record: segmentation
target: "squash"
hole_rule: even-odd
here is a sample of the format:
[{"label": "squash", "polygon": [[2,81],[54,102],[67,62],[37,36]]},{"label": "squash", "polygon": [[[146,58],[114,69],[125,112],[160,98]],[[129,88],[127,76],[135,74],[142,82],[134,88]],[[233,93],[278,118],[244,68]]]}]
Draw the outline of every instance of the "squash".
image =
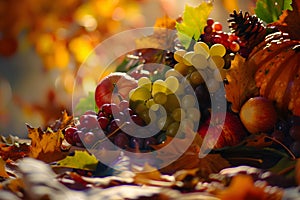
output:
[{"label": "squash", "polygon": [[248,57],[247,61],[250,67],[254,67],[256,71],[254,79],[255,78],[256,85],[259,89],[259,94],[275,102],[277,107],[280,111],[286,113],[289,109],[295,115],[300,116],[300,41],[290,39],[289,35],[280,31],[274,33],[267,35],[264,40],[255,47],[253,49]]}]

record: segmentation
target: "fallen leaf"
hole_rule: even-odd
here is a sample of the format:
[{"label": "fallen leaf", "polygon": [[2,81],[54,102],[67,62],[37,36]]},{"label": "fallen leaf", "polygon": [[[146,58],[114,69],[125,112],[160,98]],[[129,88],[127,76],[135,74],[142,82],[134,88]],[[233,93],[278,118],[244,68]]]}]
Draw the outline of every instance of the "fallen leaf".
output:
[{"label": "fallen leaf", "polygon": [[58,129],[57,132],[51,131],[53,130],[49,128],[45,131],[44,131],[40,128],[34,128],[28,125],[27,126],[28,132],[28,136],[31,140],[30,150],[29,157],[36,158],[43,161],[48,162],[53,162],[61,159],[65,157],[67,154],[66,152],[62,152],[60,147],[64,138],[63,134],[61,129]]},{"label": "fallen leaf", "polygon": [[[174,183],[174,179],[167,179],[165,178],[166,176],[163,176],[156,168],[151,166],[147,163],[142,167],[144,168],[139,168],[137,167],[133,168],[133,172],[135,173],[134,179],[134,183],[141,185],[148,185],[164,187],[169,187],[173,185]],[[167,176],[169,177],[171,177],[172,176]]]},{"label": "fallen leaf", "polygon": [[24,143],[18,144],[20,143],[18,143],[14,145],[7,145],[3,143],[0,143],[0,157],[5,161],[9,159],[14,160],[14,161],[19,159],[22,158],[27,157],[30,151],[30,147],[28,144]]},{"label": "fallen leaf", "polygon": [[232,60],[230,69],[227,70],[226,75],[227,83],[225,84],[226,96],[227,100],[232,103],[232,107],[231,107],[234,112],[239,112],[240,109],[244,102],[251,97],[256,96],[258,93],[258,89],[256,86],[254,76],[256,69],[251,66],[243,57],[238,54],[234,56],[236,57]]},{"label": "fallen leaf", "polygon": [[6,166],[6,162],[0,157],[0,177],[7,178],[9,178],[9,176],[6,171],[5,164]]},{"label": "fallen leaf", "polygon": [[203,32],[208,17],[213,7],[211,3],[209,3],[203,2],[196,7],[190,6],[186,4],[185,7],[182,18],[182,22],[178,23],[176,23],[176,28],[178,32],[178,37],[183,46],[187,49],[188,49],[193,39],[196,41],[200,38],[200,36]]},{"label": "fallen leaf", "polygon": [[89,154],[87,151],[83,151],[75,150],[74,155],[72,156],[68,156],[65,158],[57,162],[58,166],[63,167],[78,169],[94,171],[96,169],[98,162],[97,158],[93,155]]},{"label": "fallen leaf", "polygon": [[74,125],[73,115],[69,116],[66,110],[65,109],[62,113],[62,115],[59,119],[55,121],[55,123],[50,126],[51,129],[55,131],[59,130],[60,129],[62,130],[66,128],[67,126]]},{"label": "fallen leaf", "polygon": [[274,187],[272,192],[270,192],[271,190],[272,189],[266,190],[267,186],[267,183],[261,183],[256,185],[252,177],[248,175],[241,174],[237,174],[239,175],[234,176],[229,186],[225,190],[221,190],[217,193],[217,197],[218,197],[222,200],[230,200],[234,199],[243,200],[251,199],[260,200],[265,200],[270,199],[271,196],[273,200],[278,200],[282,199],[283,191],[280,189]]}]

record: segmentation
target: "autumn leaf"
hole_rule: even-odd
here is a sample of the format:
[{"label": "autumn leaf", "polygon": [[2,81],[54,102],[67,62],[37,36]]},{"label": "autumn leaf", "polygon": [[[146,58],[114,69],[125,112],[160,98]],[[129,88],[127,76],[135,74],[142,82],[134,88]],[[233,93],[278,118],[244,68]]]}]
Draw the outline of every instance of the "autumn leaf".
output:
[{"label": "autumn leaf", "polygon": [[176,36],[175,31],[175,26],[176,22],[175,20],[168,17],[169,16],[165,16],[157,19],[154,26],[154,30],[153,34],[148,36],[142,37],[136,40],[136,48],[138,49],[149,48],[165,50],[165,49],[169,49],[172,47],[174,40]]},{"label": "autumn leaf", "polygon": [[284,32],[290,33],[289,34],[290,38],[294,40],[300,40],[300,36],[299,32],[300,28],[300,1],[294,0],[291,5],[292,5],[292,10],[285,10],[280,17],[278,21],[274,22],[273,25],[274,25]]},{"label": "autumn leaf", "polygon": [[59,160],[65,157],[66,156],[66,152],[62,152],[60,148],[64,137],[62,132],[63,131],[59,129],[57,132],[51,131],[53,130],[49,128],[45,131],[44,131],[40,128],[34,128],[28,125],[27,124],[28,133],[28,137],[31,139],[31,143],[29,157],[36,158],[43,161],[47,162],[51,162]]},{"label": "autumn leaf", "polygon": [[141,185],[148,185],[164,187],[169,187],[173,185],[175,180],[170,178],[172,176],[166,176],[169,177],[169,179],[167,179],[165,175],[164,177],[156,168],[151,166],[147,163],[145,163],[145,164],[142,168],[135,166],[132,171],[135,173],[135,176],[133,177],[134,181],[134,183]]},{"label": "autumn leaf", "polygon": [[57,120],[56,119],[55,123],[50,126],[51,129],[55,131],[59,130],[60,128],[61,130],[66,128],[67,126],[74,125],[74,122],[73,117],[71,114],[70,117],[65,109],[62,113],[61,117]]},{"label": "autumn leaf", "polygon": [[267,23],[269,23],[274,22],[278,20],[280,15],[281,15],[283,10],[291,9],[291,4],[292,0],[258,0],[256,3],[255,13],[259,18]]},{"label": "autumn leaf", "polygon": [[190,45],[193,39],[197,41],[202,33],[206,24],[207,19],[212,9],[213,8],[211,3],[207,3],[203,2],[196,7],[190,6],[186,4],[185,7],[182,18],[182,22],[178,23],[176,23],[176,28],[178,32],[178,37],[183,46],[184,46],[187,50]]},{"label": "autumn leaf", "polygon": [[6,163],[0,156],[0,177],[7,178],[9,178],[9,175],[7,173],[5,167]]},{"label": "autumn leaf", "polygon": [[[161,172],[169,174],[174,173],[179,170],[186,169],[191,169],[198,168],[201,173],[205,174],[214,173],[219,171],[224,168],[229,166],[229,163],[218,154],[209,154],[202,158],[199,157],[200,147],[203,141],[201,137],[198,134],[194,135],[191,131],[190,135],[186,131],[186,138],[184,139],[167,137],[165,143],[158,145],[152,147],[156,149],[161,149],[157,153],[157,159],[165,159],[167,158],[172,159],[176,155],[180,154],[182,155],[170,164],[160,169]],[[195,138],[186,150],[182,150],[182,147],[186,146],[187,141],[192,134]],[[172,146],[166,150],[165,150],[164,146],[170,144],[171,140],[175,140]]]},{"label": "autumn leaf", "polygon": [[229,68],[226,73],[226,78],[228,82],[225,85],[226,97],[228,101],[232,103],[232,107],[231,107],[234,112],[239,112],[240,109],[244,102],[251,97],[256,96],[258,93],[258,88],[257,88],[255,83],[254,74],[256,70],[241,56],[237,54],[231,64],[230,70]]},{"label": "autumn leaf", "polygon": [[263,200],[270,199],[271,196],[273,200],[277,200],[282,199],[283,192],[279,189],[275,187],[273,192],[268,192],[271,190],[266,190],[267,184],[265,183],[266,184],[255,185],[255,183],[252,177],[248,175],[240,174],[233,177],[231,182],[229,186],[225,190],[221,190],[217,193],[217,197],[218,197],[222,200],[230,200],[234,199],[245,200],[250,199]]},{"label": "autumn leaf", "polygon": [[75,154],[72,156],[68,156],[65,158],[57,162],[58,166],[61,167],[72,168],[77,169],[88,170],[92,171],[96,170],[96,169],[98,162],[97,158],[93,155],[90,154],[86,151],[81,151],[75,150]]}]

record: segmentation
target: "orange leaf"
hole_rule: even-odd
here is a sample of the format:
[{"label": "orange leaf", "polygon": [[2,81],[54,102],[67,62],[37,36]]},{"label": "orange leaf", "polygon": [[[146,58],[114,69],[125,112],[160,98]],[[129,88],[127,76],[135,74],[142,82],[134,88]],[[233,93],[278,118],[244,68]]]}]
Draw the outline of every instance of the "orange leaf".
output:
[{"label": "orange leaf", "polygon": [[5,167],[6,163],[0,156],[0,177],[7,178],[9,178],[9,175],[7,173]]},{"label": "orange leaf", "polygon": [[28,137],[31,139],[31,143],[29,156],[47,162],[51,162],[59,160],[65,157],[66,153],[61,151],[60,147],[62,143],[64,136],[63,138],[62,130],[59,129],[57,132],[53,132],[51,129],[47,129],[44,133],[41,128],[33,128],[28,125],[27,124],[28,132]]},{"label": "orange leaf", "polygon": [[280,17],[278,21],[273,23],[275,25],[281,30],[285,32],[289,33],[290,38],[294,40],[300,40],[299,29],[300,31],[300,1],[294,0],[291,5],[293,9],[291,10],[287,10],[283,11],[283,13]]},{"label": "orange leaf", "polygon": [[258,89],[255,84],[254,74],[256,70],[256,69],[249,65],[249,64],[243,57],[238,54],[237,54],[231,64],[230,70],[229,68],[226,73],[226,78],[228,82],[229,83],[225,84],[226,96],[227,100],[232,103],[232,109],[234,112],[238,112],[245,101],[251,97],[256,96],[258,93]]}]

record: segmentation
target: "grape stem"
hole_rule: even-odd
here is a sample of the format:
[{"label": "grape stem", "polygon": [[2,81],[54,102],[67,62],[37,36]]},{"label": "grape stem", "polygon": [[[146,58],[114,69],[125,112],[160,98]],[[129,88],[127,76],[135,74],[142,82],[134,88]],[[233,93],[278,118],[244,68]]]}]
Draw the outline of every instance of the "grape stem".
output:
[{"label": "grape stem", "polygon": [[109,134],[107,135],[108,136],[96,142],[91,148],[92,149],[93,149],[98,145],[105,141],[109,138],[115,134],[120,130],[127,124],[125,123],[122,124],[115,130]]},{"label": "grape stem", "polygon": [[275,138],[274,137],[266,136],[266,138],[270,139],[274,142],[275,142],[284,148],[292,158],[294,160],[296,160],[296,156],[292,153],[288,147],[281,142]]}]

